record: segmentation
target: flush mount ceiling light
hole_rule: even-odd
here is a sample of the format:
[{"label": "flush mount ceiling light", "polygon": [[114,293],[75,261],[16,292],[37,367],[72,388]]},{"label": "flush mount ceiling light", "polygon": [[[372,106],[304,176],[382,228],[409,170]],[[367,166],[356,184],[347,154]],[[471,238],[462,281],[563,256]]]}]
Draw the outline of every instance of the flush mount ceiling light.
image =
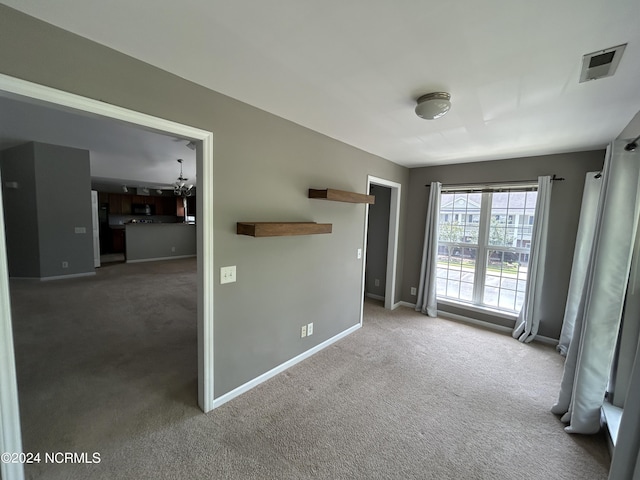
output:
[{"label": "flush mount ceiling light", "polygon": [[188,178],[184,178],[183,175],[182,165],[183,161],[181,158],[176,161],[180,164],[180,174],[177,180],[174,184],[174,194],[178,196],[187,197],[193,195],[193,184],[188,184],[187,182]]},{"label": "flush mount ceiling light", "polygon": [[415,113],[421,118],[430,120],[439,118],[445,115],[449,110],[451,106],[450,98],[451,98],[450,94],[445,92],[435,92],[426,94],[418,98],[416,107],[415,108]]}]

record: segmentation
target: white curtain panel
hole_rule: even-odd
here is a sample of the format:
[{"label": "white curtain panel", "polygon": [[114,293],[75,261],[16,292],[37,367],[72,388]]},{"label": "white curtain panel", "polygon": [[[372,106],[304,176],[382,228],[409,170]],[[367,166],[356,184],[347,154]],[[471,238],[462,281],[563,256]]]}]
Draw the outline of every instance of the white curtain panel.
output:
[{"label": "white curtain panel", "polygon": [[599,202],[594,241],[583,297],[584,313],[575,320],[573,338],[569,345],[558,402],[552,407],[552,412],[562,415],[562,421],[569,424],[565,429],[568,433],[592,434],[600,430],[600,413],[609,379],[627,286],[640,209],[639,194],[640,164],[638,155],[624,150],[625,142],[617,141],[609,145],[604,167],[602,191]]},{"label": "white curtain panel", "polygon": [[609,474],[609,480],[636,480],[640,479],[640,369],[640,345],[639,343],[631,376],[631,383],[626,397],[624,410],[621,418],[616,445],[613,456]]},{"label": "white curtain panel", "polygon": [[550,176],[540,176],[538,180],[538,193],[532,235],[532,240],[527,277],[527,283],[524,302],[512,333],[513,337],[522,342],[531,342],[535,337],[538,331],[543,302],[540,294],[543,282],[546,257],[548,228],[552,182]]},{"label": "white curtain panel", "polygon": [[433,181],[430,185],[430,193],[426,219],[424,243],[419,286],[416,306],[416,310],[432,317],[437,317],[436,282],[439,229],[439,217],[441,190],[441,183]]},{"label": "white curtain panel", "polygon": [[568,293],[561,334],[557,348],[561,355],[566,356],[573,335],[576,319],[583,315],[584,302],[582,302],[593,244],[598,209],[598,205],[602,184],[602,176],[597,172],[587,172],[585,180],[581,208]]}]

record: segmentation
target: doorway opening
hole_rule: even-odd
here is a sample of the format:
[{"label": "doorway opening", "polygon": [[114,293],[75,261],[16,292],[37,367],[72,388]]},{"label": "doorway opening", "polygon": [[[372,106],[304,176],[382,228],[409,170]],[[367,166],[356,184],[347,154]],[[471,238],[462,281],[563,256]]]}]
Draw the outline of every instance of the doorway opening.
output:
[{"label": "doorway opening", "polygon": [[[74,113],[87,117],[110,119],[124,125],[134,126],[152,132],[188,139],[197,143],[197,209],[199,213],[197,228],[197,280],[198,404],[205,413],[212,409],[214,404],[213,373],[213,290],[214,286],[213,263],[213,134],[209,132],[137,112],[0,74],[0,96],[16,100]],[[20,452],[22,448],[11,313],[6,245],[3,240],[0,244],[0,393],[0,450]],[[17,466],[2,464],[2,477],[20,476],[22,469]],[[0,196],[0,238],[5,239],[5,228],[2,196]]]},{"label": "doorway opening", "polygon": [[[399,226],[401,189],[401,184],[381,178],[369,175],[367,179],[367,194],[375,194],[376,190],[380,196],[380,207],[371,212],[371,207],[367,206],[365,214],[365,250],[363,262],[362,281],[362,301],[368,293],[370,297],[380,299],[384,296],[384,307],[392,311],[397,305],[395,301]],[[373,231],[369,230],[370,216],[373,212],[374,219],[372,224]],[[382,285],[382,272],[384,272],[384,289]],[[361,324],[363,315],[363,307],[361,307]],[[369,241],[373,248],[369,251]],[[369,256],[373,254],[374,258],[370,260]],[[369,269],[370,278],[366,277]],[[375,203],[378,204],[378,196]],[[367,291],[368,286],[371,291]]]},{"label": "doorway opening", "polygon": [[375,203],[369,206],[366,246],[367,253],[365,267],[365,296],[385,302],[386,294],[387,256],[388,252],[391,191],[389,187],[371,184],[369,194],[375,196]]}]

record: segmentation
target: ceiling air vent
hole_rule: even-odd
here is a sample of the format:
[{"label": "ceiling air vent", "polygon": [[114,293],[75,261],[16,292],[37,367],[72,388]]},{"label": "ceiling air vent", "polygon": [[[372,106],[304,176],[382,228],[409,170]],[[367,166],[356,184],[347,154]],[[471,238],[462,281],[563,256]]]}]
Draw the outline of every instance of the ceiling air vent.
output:
[{"label": "ceiling air vent", "polygon": [[583,56],[583,63],[579,82],[582,83],[591,80],[612,76],[615,72],[619,63],[625,48],[626,44],[591,53]]}]

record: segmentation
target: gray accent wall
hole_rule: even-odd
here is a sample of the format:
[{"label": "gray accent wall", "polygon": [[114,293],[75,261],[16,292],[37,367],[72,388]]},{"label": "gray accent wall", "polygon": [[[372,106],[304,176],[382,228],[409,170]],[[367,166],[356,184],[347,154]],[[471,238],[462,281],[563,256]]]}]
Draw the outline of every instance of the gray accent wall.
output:
[{"label": "gray accent wall", "polygon": [[[359,323],[363,262],[357,258],[357,249],[364,247],[365,205],[307,199],[307,188],[332,188],[365,193],[369,174],[402,184],[400,231],[404,229],[404,213],[409,171],[405,168],[198,85],[6,7],[0,5],[0,72],[9,75],[152,115],[214,132],[214,264],[216,283],[214,299],[215,317],[215,397],[220,396]],[[236,221],[311,221],[333,223],[333,234],[292,237],[256,238],[235,235]],[[219,285],[219,268],[237,265],[237,283]],[[300,326],[314,322],[314,335],[300,339]],[[397,282],[401,281],[404,239],[401,233]]]},{"label": "gray accent wall", "polygon": [[[89,151],[34,142],[7,150],[2,154],[3,190],[5,204],[7,248],[10,275],[14,277],[37,277],[42,278],[94,273]],[[7,188],[7,182],[17,182],[17,188]],[[67,263],[68,267],[63,267],[63,262]]]},{"label": "gray accent wall", "polygon": [[[406,255],[404,266],[403,286],[401,299],[415,304],[416,296],[410,294],[410,287],[418,287],[428,198],[428,188],[424,186],[436,180],[444,184],[520,181],[533,180],[542,175],[555,175],[566,178],[561,182],[554,182],[552,190],[546,270],[543,295],[546,299],[539,334],[556,339],[560,336],[569,282],[585,177],[587,172],[601,170],[604,162],[605,150],[561,154],[412,169],[410,174],[405,251]],[[462,308],[452,307],[439,304],[440,310],[511,327],[514,322],[507,319]]]},{"label": "gray accent wall", "polygon": [[[375,185],[371,185],[370,190],[370,194],[375,196],[375,203],[369,206],[367,249],[365,281],[365,289],[366,293],[385,297],[389,225],[391,193],[391,189],[387,187]],[[379,283],[376,287],[376,278]]]},{"label": "gray accent wall", "polygon": [[9,273],[11,277],[21,277],[36,278],[40,277],[40,259],[37,211],[36,183],[35,176],[34,147],[33,143],[28,143],[0,152],[0,165],[2,180],[2,191],[4,203],[5,235],[8,254],[7,258]]}]

